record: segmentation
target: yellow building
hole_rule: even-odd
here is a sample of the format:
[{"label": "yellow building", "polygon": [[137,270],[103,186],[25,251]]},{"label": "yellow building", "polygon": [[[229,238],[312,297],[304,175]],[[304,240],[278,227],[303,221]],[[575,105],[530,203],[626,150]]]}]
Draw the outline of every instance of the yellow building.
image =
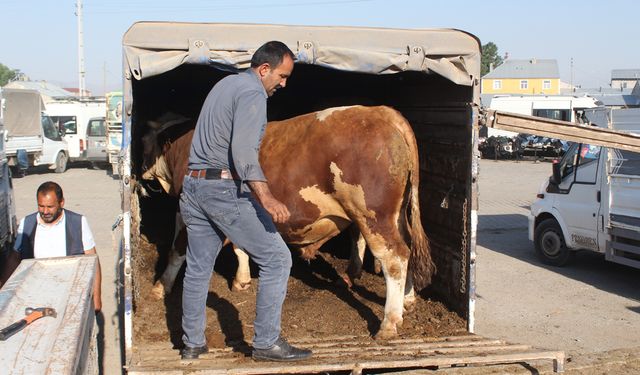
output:
[{"label": "yellow building", "polygon": [[508,59],[502,64],[485,75],[481,81],[481,94],[537,94],[556,95],[560,94],[560,81],[557,61],[553,59],[534,59],[526,60]]}]

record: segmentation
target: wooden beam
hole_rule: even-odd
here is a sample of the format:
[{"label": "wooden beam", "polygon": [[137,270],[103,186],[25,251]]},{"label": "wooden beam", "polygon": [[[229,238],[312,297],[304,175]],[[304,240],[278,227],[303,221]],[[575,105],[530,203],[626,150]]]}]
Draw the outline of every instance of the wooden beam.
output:
[{"label": "wooden beam", "polygon": [[576,142],[580,142],[600,146],[608,147],[636,152],[640,152],[640,136],[622,132],[591,126],[577,124],[570,122],[556,120],[533,116],[491,110],[487,110],[482,113],[481,123],[488,127],[520,133],[532,134]]}]

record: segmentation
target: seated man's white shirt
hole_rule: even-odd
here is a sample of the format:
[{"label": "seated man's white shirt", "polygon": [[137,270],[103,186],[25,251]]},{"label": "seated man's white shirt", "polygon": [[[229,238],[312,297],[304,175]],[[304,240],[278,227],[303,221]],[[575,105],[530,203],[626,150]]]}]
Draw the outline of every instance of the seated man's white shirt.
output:
[{"label": "seated man's white shirt", "polygon": [[[50,225],[43,223],[39,215],[37,217],[37,226],[34,243],[34,258],[62,257],[67,255],[66,244],[66,216],[63,212],[62,218],[57,223]],[[82,227],[82,234],[83,250],[86,251],[95,247],[95,243],[87,220],[83,215],[81,219]],[[19,249],[21,245],[24,222],[24,217],[20,222],[18,230],[17,237],[14,249]]]}]

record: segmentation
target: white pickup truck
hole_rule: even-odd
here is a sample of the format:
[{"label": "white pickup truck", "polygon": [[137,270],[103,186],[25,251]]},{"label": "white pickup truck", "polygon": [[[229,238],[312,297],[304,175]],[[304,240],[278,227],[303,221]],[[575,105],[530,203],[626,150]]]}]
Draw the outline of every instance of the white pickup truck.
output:
[{"label": "white pickup truck", "polygon": [[48,165],[58,173],[66,171],[69,158],[67,143],[63,140],[60,130],[56,128],[54,124],[44,111],[44,106],[40,94],[35,90],[3,88],[1,92],[0,118],[4,124],[5,130],[3,141],[5,142],[5,150],[10,166],[18,167],[23,170],[31,166]]},{"label": "white pickup truck", "polygon": [[[596,146],[581,142],[575,142],[559,163],[553,165],[553,175],[543,183],[531,208],[529,219],[529,239],[534,242],[536,251],[544,263],[559,266],[565,264],[577,250],[585,249],[605,253],[605,260],[640,268],[640,153],[612,148]],[[624,109],[603,109],[586,110],[586,114],[590,121],[602,127],[625,132],[640,134],[640,108]]]}]

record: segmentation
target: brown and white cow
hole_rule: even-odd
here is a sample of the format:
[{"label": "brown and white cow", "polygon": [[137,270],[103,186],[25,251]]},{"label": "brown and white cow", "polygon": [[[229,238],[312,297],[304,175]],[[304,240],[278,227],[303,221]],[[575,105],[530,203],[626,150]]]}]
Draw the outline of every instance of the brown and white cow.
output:
[{"label": "brown and white cow", "polygon": [[[402,324],[403,305],[415,302],[414,285],[420,289],[428,285],[435,270],[431,257],[427,239],[421,223],[418,194],[419,172],[417,144],[409,122],[398,112],[386,106],[373,107],[353,106],[333,108],[267,124],[260,150],[260,161],[273,195],[289,208],[291,215],[289,222],[277,225],[279,231],[287,243],[300,249],[304,258],[312,259],[323,244],[354,223],[363,239],[358,247],[362,253],[365,241],[374,256],[381,264],[387,288],[384,319],[377,337],[386,338],[397,335],[397,327]],[[169,194],[179,194],[187,163],[192,134],[193,121],[174,117],[161,119],[152,127],[161,131],[148,133],[145,140],[145,165],[149,167],[142,178],[157,178]],[[181,126],[170,126],[181,122]]]}]

